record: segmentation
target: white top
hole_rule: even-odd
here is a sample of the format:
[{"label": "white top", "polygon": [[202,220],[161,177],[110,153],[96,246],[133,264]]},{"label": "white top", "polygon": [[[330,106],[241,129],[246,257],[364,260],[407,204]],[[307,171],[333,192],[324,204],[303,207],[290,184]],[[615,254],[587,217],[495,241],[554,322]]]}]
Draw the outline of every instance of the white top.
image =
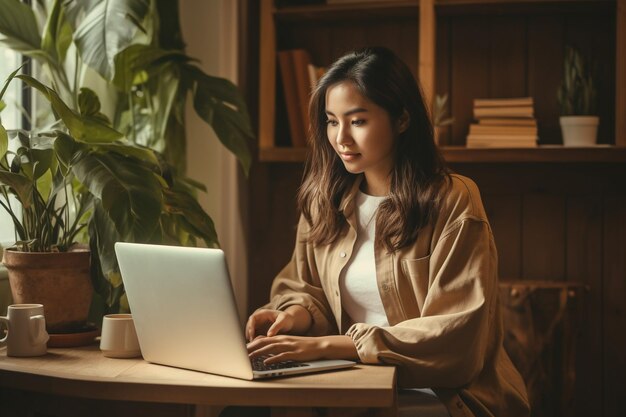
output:
[{"label": "white top", "polygon": [[[342,307],[354,322],[382,326],[389,326],[377,286],[374,248],[376,213],[379,206],[387,197],[371,196],[359,191],[356,200],[356,216],[358,221],[357,238],[351,258],[340,275],[340,283]],[[417,389],[405,390],[405,392],[416,391],[432,396],[437,397],[431,388]]]},{"label": "white top", "polygon": [[352,320],[356,323],[365,323],[378,326],[389,326],[377,285],[374,246],[376,215],[379,204],[388,197],[371,196],[359,191],[356,197],[356,217],[358,221],[357,238],[352,255],[340,276],[340,284],[342,307]]}]

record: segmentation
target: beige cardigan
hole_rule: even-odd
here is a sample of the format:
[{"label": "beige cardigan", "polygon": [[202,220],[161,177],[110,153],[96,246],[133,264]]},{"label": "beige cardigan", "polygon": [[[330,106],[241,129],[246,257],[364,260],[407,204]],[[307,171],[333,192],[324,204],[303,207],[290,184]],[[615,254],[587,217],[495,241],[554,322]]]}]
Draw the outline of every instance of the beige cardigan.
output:
[{"label": "beige cardigan", "polygon": [[310,225],[302,218],[299,222],[295,250],[291,261],[274,280],[271,293],[271,302],[263,308],[283,309],[295,304],[305,307],[314,319],[309,335],[345,334],[353,339],[362,363],[398,365],[399,387],[433,388],[452,416],[494,416],[513,417],[530,415],[524,382],[510,360],[502,345],[503,333],[497,286],[497,255],[492,232],[485,213],[477,186],[470,179],[452,174],[450,188],[442,202],[436,222],[422,229],[413,245],[391,254],[379,246],[375,246],[376,272],[379,290],[390,327],[378,327],[362,323],[351,324],[342,309],[339,286],[339,274],[350,258],[356,239],[356,221],[354,209],[354,199],[360,180],[344,198],[340,206],[350,227],[343,238],[331,245],[315,246],[304,241]]}]

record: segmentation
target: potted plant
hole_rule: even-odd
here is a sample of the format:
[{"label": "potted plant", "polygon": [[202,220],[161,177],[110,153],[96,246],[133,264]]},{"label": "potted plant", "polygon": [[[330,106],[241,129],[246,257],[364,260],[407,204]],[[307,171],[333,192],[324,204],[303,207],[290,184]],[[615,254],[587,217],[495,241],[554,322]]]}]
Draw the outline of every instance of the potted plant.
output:
[{"label": "potted plant", "polygon": [[[104,2],[55,1],[35,3],[35,10],[17,0],[0,0],[5,19],[0,18],[0,32],[9,46],[38,62],[47,81],[21,75],[14,76],[41,93],[50,104],[55,126],[30,135],[30,143],[45,142],[51,169],[36,180],[38,188],[44,185],[41,179],[63,177],[77,197],[77,205],[68,204],[63,215],[76,221],[69,212],[85,213],[78,219],[79,231],[75,236],[79,242],[88,243],[91,253],[91,278],[96,294],[104,303],[105,312],[126,311],[123,287],[113,248],[115,241],[126,241],[194,245],[200,240],[208,246],[216,246],[218,241],[212,221],[199,205],[196,195],[199,191],[206,191],[203,185],[185,177],[185,103],[191,94],[197,115],[213,127],[219,140],[238,157],[245,172],[249,169],[251,158],[248,146],[253,134],[243,99],[232,82],[204,74],[184,52],[178,24],[177,2],[166,0],[129,0],[104,6]],[[37,173],[45,167],[36,160],[40,152],[23,146],[20,158],[26,161],[23,167],[38,166]],[[15,162],[15,150],[7,152],[0,145],[0,154]],[[0,180],[7,193],[15,193],[18,189]],[[97,91],[104,95],[103,111]],[[71,246],[57,244],[54,250]],[[7,173],[11,168],[7,159],[5,163]],[[43,189],[42,198],[51,198]],[[63,186],[57,189],[64,196]]]},{"label": "potted plant", "polygon": [[[14,303],[44,303],[49,333],[69,333],[79,331],[85,324],[90,305],[92,288],[90,254],[88,247],[75,244],[81,230],[89,225],[91,238],[101,240],[109,234],[115,240],[149,241],[159,235],[157,231],[162,214],[184,213],[188,217],[181,231],[205,240],[208,245],[216,244],[215,235],[210,218],[196,205],[183,206],[193,198],[174,187],[161,174],[165,168],[153,150],[122,141],[122,135],[114,130],[99,111],[99,102],[93,93],[85,89],[79,97],[84,115],[72,111],[53,90],[31,77],[13,73],[0,94],[0,100],[11,78],[17,77],[42,93],[49,100],[55,113],[62,116],[55,129],[34,134],[18,131],[9,136],[4,128],[0,129],[0,205],[13,219],[17,238],[14,247],[4,249],[3,263],[7,267]],[[19,207],[10,204],[9,194],[19,202]],[[98,140],[85,139],[92,134]]]},{"label": "potted plant", "polygon": [[435,143],[441,147],[441,136],[443,129],[452,124],[455,120],[451,117],[448,117],[448,94],[442,95],[436,95],[435,100],[433,106],[433,122],[435,138]]},{"label": "potted plant", "polygon": [[564,74],[562,83],[557,93],[557,97],[561,112],[560,122],[563,135],[563,145],[568,146],[592,146],[596,144],[599,119],[596,112],[597,102],[597,92],[595,84],[593,69],[578,50],[568,46],[565,51],[564,66]]}]

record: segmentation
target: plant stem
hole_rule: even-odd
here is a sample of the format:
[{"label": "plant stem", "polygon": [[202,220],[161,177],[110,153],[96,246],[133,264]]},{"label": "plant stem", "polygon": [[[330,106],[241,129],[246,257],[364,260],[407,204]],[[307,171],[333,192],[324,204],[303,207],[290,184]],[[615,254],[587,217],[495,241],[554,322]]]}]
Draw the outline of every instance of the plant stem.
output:
[{"label": "plant stem", "polygon": [[133,102],[132,95],[132,90],[128,95],[129,106],[130,110],[131,120],[131,126],[133,141],[136,145],[137,141],[135,126],[135,119]]},{"label": "plant stem", "polygon": [[79,62],[80,58],[79,57],[78,50],[76,47],[75,52],[75,58],[74,79],[74,99],[76,103],[79,103],[78,97],[79,93],[78,83],[79,73]]},{"label": "plant stem", "polygon": [[157,121],[152,100],[152,94],[149,88],[146,86],[144,93],[146,95],[146,99],[151,116],[153,129],[152,136],[149,143],[145,145],[155,149],[155,144],[159,142],[159,138],[161,138],[161,132],[157,132],[157,126],[159,125]]}]

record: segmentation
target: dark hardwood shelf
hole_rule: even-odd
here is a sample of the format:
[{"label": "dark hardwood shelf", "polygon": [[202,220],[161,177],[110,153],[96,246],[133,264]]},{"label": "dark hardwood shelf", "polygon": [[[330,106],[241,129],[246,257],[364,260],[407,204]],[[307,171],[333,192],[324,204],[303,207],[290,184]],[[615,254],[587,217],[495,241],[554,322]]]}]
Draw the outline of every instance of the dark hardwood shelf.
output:
[{"label": "dark hardwood shelf", "polygon": [[352,18],[357,19],[381,17],[398,17],[417,16],[419,9],[419,0],[405,0],[401,1],[388,1],[338,4],[326,4],[282,7],[273,9],[273,13],[276,19],[282,21],[303,21],[310,20],[314,21],[333,20],[339,19],[343,20]]},{"label": "dark hardwood shelf", "polygon": [[[310,5],[277,7],[273,8],[273,14],[277,20],[321,20],[344,19],[352,14],[355,18],[378,17],[388,17],[414,15],[418,14],[420,0],[396,0],[386,1],[382,0],[378,2],[361,2],[333,4],[327,4],[323,3]],[[553,11],[563,13],[564,3],[574,11],[587,10],[591,8],[596,8],[600,5],[614,5],[617,0],[435,0],[435,6],[439,10],[449,11],[453,13],[462,12],[476,8],[482,11],[486,10],[497,11],[501,8],[510,12],[515,11],[519,8],[533,10],[541,8],[546,11]]]},{"label": "dark hardwood shelf", "polygon": [[451,163],[606,163],[626,163],[626,147],[620,147],[601,145],[594,147],[566,147],[559,145],[543,145],[535,148],[480,148],[452,147],[443,147],[442,151],[446,160]]},{"label": "dark hardwood shelf", "polygon": [[464,15],[476,13],[483,14],[517,14],[522,13],[561,14],[567,14],[610,11],[615,9],[616,0],[435,0],[435,7],[439,15]]},{"label": "dark hardwood shelf", "polygon": [[[626,147],[607,146],[601,145],[594,147],[565,147],[558,145],[545,145],[534,148],[477,148],[455,147],[442,147],[442,152],[446,160],[451,163],[626,163]],[[259,153],[259,160],[263,162],[274,162],[301,163],[305,161],[307,148],[300,148],[277,147],[266,149],[261,149]]]}]

